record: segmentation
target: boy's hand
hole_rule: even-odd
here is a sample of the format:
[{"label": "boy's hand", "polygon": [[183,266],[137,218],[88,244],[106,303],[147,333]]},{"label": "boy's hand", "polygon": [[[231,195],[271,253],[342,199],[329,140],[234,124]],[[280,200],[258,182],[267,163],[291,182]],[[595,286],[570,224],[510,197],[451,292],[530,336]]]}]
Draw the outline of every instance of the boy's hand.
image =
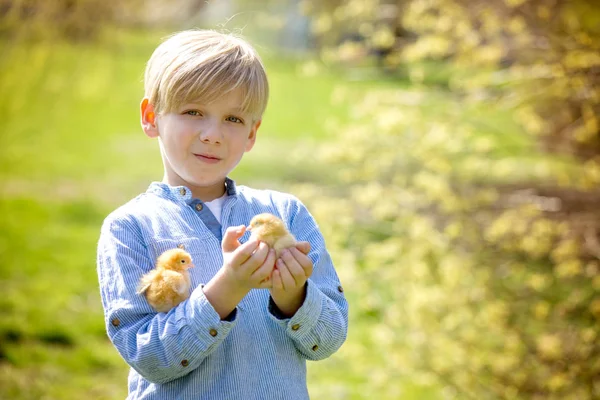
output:
[{"label": "boy's hand", "polygon": [[280,257],[276,262],[276,266],[272,273],[272,281],[271,296],[282,313],[287,316],[292,316],[300,307],[304,301],[305,295],[305,287],[307,279],[312,275],[313,267],[312,261],[307,255],[310,250],[310,244],[307,242],[298,242],[295,247],[287,249],[282,252]]},{"label": "boy's hand", "polygon": [[270,288],[272,284],[269,278],[273,270],[275,262],[275,251],[271,249],[264,243],[252,240],[240,245],[239,239],[245,232],[246,226],[228,228],[223,238],[222,247],[224,260],[223,269],[224,274],[237,286],[243,289],[262,288]]}]

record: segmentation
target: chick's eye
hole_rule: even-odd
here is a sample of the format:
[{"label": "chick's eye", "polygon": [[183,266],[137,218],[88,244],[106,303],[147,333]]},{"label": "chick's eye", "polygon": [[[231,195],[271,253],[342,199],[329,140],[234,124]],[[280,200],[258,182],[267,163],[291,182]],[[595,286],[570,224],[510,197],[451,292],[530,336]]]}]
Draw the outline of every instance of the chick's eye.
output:
[{"label": "chick's eye", "polygon": [[184,260],[183,258],[181,261],[182,264],[185,264],[186,262],[185,258]]}]

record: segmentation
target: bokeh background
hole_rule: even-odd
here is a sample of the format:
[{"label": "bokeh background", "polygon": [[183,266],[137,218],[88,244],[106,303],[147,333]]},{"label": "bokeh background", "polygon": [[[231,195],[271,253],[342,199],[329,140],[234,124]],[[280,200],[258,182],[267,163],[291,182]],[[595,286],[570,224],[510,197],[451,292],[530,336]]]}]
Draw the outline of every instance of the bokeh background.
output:
[{"label": "bokeh background", "polygon": [[95,254],[100,225],[109,212],[163,177],[157,143],[143,136],[137,119],[145,62],[165,34],[186,28],[202,27],[241,33],[257,47],[267,65],[272,94],[257,145],[232,175],[240,184],[293,192],[307,204],[321,226],[351,305],[349,338],[341,350],[328,360],[309,364],[309,390],[314,399],[599,399],[600,389],[600,3],[594,0],[356,0],[208,1],[0,0],[0,399],[124,399],[128,368],[106,337],[97,281]]}]

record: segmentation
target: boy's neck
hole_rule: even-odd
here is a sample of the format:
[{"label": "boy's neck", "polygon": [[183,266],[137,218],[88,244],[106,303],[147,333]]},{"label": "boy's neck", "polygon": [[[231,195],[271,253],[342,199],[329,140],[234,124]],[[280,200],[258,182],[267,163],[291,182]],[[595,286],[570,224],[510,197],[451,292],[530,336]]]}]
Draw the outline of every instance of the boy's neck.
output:
[{"label": "boy's neck", "polygon": [[219,184],[208,186],[195,186],[183,181],[169,179],[169,177],[165,175],[162,182],[171,186],[185,186],[192,191],[192,198],[196,198],[204,202],[208,202],[216,199],[222,197],[225,193],[226,189],[225,184],[225,179]]}]

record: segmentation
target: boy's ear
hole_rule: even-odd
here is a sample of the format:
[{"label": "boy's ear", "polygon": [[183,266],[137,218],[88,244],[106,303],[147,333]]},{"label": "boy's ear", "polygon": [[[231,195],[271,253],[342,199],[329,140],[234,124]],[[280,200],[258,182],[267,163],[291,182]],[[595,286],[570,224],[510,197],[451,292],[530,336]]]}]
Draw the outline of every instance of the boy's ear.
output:
[{"label": "boy's ear", "polygon": [[156,123],[156,117],[153,105],[149,103],[149,98],[144,98],[141,103],[140,107],[141,115],[141,125],[144,132],[147,136],[151,138],[158,137],[159,135],[158,129]]},{"label": "boy's ear", "polygon": [[253,124],[250,132],[248,138],[248,142],[246,143],[246,147],[245,151],[247,152],[251,150],[253,147],[256,141],[257,131],[260,126],[263,120],[259,120]]}]

